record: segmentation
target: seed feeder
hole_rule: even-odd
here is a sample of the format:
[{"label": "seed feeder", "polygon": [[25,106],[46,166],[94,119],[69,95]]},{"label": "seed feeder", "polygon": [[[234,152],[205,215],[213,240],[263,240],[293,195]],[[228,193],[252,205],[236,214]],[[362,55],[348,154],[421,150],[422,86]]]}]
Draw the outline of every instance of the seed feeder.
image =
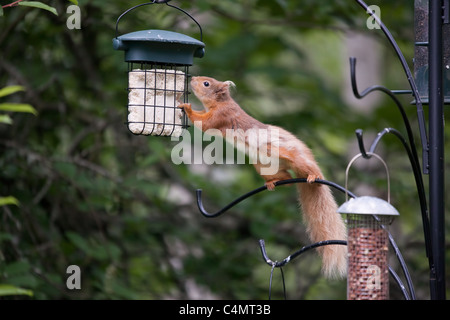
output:
[{"label": "seed feeder", "polygon": [[146,5],[163,3],[184,13],[196,23],[200,30],[200,39],[202,39],[202,29],[196,20],[184,10],[169,4],[165,1],[155,1],[134,6],[120,15],[116,23],[116,36],[113,40],[113,49],[125,51],[125,60],[128,64],[128,115],[127,122],[128,128],[133,134],[140,135],[169,136],[179,137],[187,126],[187,118],[183,110],[177,107],[180,103],[188,103],[189,68],[193,63],[194,56],[200,58],[204,56],[204,43],[187,35],[165,30],[145,30],[133,32],[118,36],[118,25],[120,20],[131,11],[139,7]]},{"label": "seed feeder", "polygon": [[[391,223],[394,217],[399,215],[398,211],[389,203],[389,196],[387,201],[371,196],[364,196],[351,199],[347,201],[339,207],[338,213],[346,215],[348,234],[347,238],[348,260],[347,291],[347,300],[385,300],[389,299],[389,285],[388,252],[389,241],[387,228]],[[388,182],[388,196],[390,193]],[[376,154],[372,154],[380,159],[385,164]]]}]

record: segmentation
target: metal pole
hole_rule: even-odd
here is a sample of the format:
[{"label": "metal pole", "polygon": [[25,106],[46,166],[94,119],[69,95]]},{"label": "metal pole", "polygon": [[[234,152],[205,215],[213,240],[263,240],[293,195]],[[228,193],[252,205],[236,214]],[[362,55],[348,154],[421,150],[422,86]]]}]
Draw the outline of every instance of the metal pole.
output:
[{"label": "metal pole", "polygon": [[431,242],[435,271],[431,270],[430,288],[432,300],[442,300],[446,298],[445,287],[445,256],[444,201],[444,129],[443,102],[443,74],[442,51],[442,28],[443,0],[430,0],[429,5],[429,112],[429,187]]}]

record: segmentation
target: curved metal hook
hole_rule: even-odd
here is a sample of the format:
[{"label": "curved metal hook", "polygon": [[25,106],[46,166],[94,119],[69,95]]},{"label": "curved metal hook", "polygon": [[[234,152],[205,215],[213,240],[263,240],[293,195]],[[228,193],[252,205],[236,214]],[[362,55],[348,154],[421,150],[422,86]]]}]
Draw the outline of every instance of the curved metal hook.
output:
[{"label": "curved metal hook", "polygon": [[410,152],[409,146],[407,144],[406,140],[404,140],[400,133],[396,130],[392,128],[386,128],[379,132],[377,136],[372,143],[368,152],[366,151],[363,140],[363,130],[358,128],[355,132],[357,139],[359,148],[362,155],[365,159],[370,159],[375,151],[375,150],[383,136],[388,133],[393,133],[399,137],[402,141],[409,154]]},{"label": "curved metal hook", "polygon": [[[268,256],[265,245],[265,241],[263,239],[259,239],[259,244],[261,252],[263,259],[268,265],[272,267],[272,273],[274,268],[280,268],[284,266],[295,258],[311,249],[326,245],[347,245],[347,241],[343,240],[332,240],[322,241],[303,247],[291,255],[290,255],[281,261],[280,262],[271,260]],[[406,300],[412,300],[405,286],[400,278],[391,266],[387,266],[391,275],[397,283],[404,296]],[[415,293],[413,289],[411,289],[411,295],[415,301]],[[409,287],[412,288],[412,285],[409,280],[408,283]],[[393,243],[395,249],[396,247],[395,242],[391,241],[391,245]],[[400,261],[404,264],[403,260]],[[410,280],[410,278],[407,279]]]},{"label": "curved metal hook", "polygon": [[378,91],[382,92],[386,94],[393,100],[400,112],[404,121],[408,135],[410,141],[411,147],[415,149],[415,145],[414,138],[410,124],[409,120],[403,107],[401,103],[397,98],[393,92],[385,87],[380,85],[377,85],[367,88],[360,94],[357,86],[356,75],[356,57],[349,57],[350,64],[350,68],[351,84],[353,93],[356,98],[361,99],[368,95],[370,92]]},{"label": "curved metal hook", "polygon": [[199,29],[200,33],[200,41],[203,41],[203,32],[201,26],[194,17],[184,10],[176,6],[167,3],[172,0],[154,0],[151,2],[149,2],[137,5],[132,7],[128,9],[119,16],[116,22],[116,28],[115,26],[116,32],[116,39],[118,36],[118,26],[119,22],[122,18],[124,16],[133,10],[146,5],[157,4],[165,4],[168,6],[178,10],[182,12],[195,22]]},{"label": "curved metal hook", "polygon": [[393,93],[392,91],[383,86],[379,85],[372,86],[367,88],[360,94],[357,87],[356,74],[356,58],[354,57],[350,57],[349,59],[350,63],[351,83],[353,94],[354,94],[356,98],[361,99],[363,98],[370,93],[374,91],[380,91],[387,94],[390,98],[391,97],[398,107],[404,114],[404,110],[400,102],[397,98]]},{"label": "curved metal hook", "polygon": [[[361,7],[365,9],[368,14],[375,19],[378,24],[396,53],[403,68],[413,94],[415,101],[417,112],[419,128],[421,139],[422,146],[423,150],[423,167],[424,173],[428,173],[428,150],[429,152],[427,132],[423,108],[420,95],[413,76],[410,70],[407,62],[394,38],[388,29],[374,11],[369,9],[369,7],[364,1],[360,0],[355,0]],[[413,143],[413,139],[412,132],[409,127],[409,122],[407,126],[408,136],[414,153],[417,154]]]},{"label": "curved metal hook", "polygon": [[[360,94],[357,87],[355,74],[356,58],[350,57],[351,82],[354,95],[359,99],[374,91],[380,91],[385,93],[392,98],[401,113],[407,132],[410,143],[410,147],[399,131],[392,128],[386,128],[377,135],[370,148],[369,153],[373,153],[382,137],[388,133],[394,134],[402,143],[408,155],[413,171],[419,196],[424,233],[426,254],[430,261],[432,261],[432,252],[430,246],[430,238],[428,212],[427,203],[420,165],[410,124],[403,107],[391,90],[381,86],[375,86],[367,88]],[[420,97],[417,92],[414,81],[411,79],[410,83],[416,98],[417,109],[419,120],[419,127],[422,140],[423,154],[424,172],[428,172],[428,159],[427,155],[428,149],[428,144],[425,126],[423,123],[423,112]],[[370,158],[364,146],[362,129],[357,129],[356,134],[360,151],[364,158]],[[405,265],[401,264],[408,281],[412,296],[415,296],[413,287]],[[396,50],[403,64],[402,56],[393,38],[388,36],[389,39]],[[409,69],[405,69],[409,79]],[[383,31],[388,32],[383,24]]]},{"label": "curved metal hook", "polygon": [[[409,145],[398,130],[391,128],[386,128],[377,135],[370,148],[370,152],[374,152],[374,151],[382,137],[388,133],[394,134],[402,143],[408,155],[413,171],[419,196],[421,208],[423,227],[424,225],[424,235],[426,246],[426,254],[430,261],[431,261],[432,254],[429,242],[430,236],[429,227],[428,209],[422,175],[421,174],[422,170],[419,162],[417,150],[415,146],[414,138],[410,124],[406,114],[400,102],[390,90],[382,86],[375,86],[367,88],[360,94],[357,87],[355,71],[356,67],[356,58],[352,57],[350,59],[351,82],[354,95],[359,99],[361,99],[373,91],[380,91],[385,93],[393,99],[401,114],[406,128],[409,141]],[[419,124],[420,134],[422,138],[424,172],[428,173],[428,158],[427,154],[428,150],[428,144],[424,127],[420,125],[421,119],[419,114]],[[369,158],[363,143],[362,130],[359,129],[355,132],[357,137],[359,148],[364,158]]]},{"label": "curved metal hook", "polygon": [[221,209],[214,213],[210,213],[205,210],[203,205],[202,198],[202,189],[198,189],[196,190],[197,200],[197,204],[200,211],[205,217],[212,218],[219,216],[240,202],[251,196],[264,190],[267,189],[266,186],[262,186],[240,197],[233,201],[232,202]]},{"label": "curved metal hook", "polygon": [[[197,189],[197,202],[200,212],[206,217],[211,218],[219,216],[240,202],[253,195],[267,189],[266,186],[261,186],[238,198],[223,208],[214,213],[209,213],[204,209],[202,199],[202,189]],[[273,262],[267,255],[265,248],[264,241],[260,239],[260,245],[264,260],[270,265],[274,267],[279,267],[284,265],[297,256],[306,251],[313,248],[329,244],[338,244],[343,245],[343,240],[326,240],[303,248],[298,251],[281,262]],[[408,281],[410,287],[410,291],[413,292],[412,282],[410,280],[409,274],[401,254],[393,238],[388,231],[390,241],[395,250],[397,257],[398,257]],[[334,188],[353,198],[357,196],[345,188],[333,182],[320,179],[316,179],[315,183],[325,184]],[[293,179],[288,179],[279,181],[274,185],[278,186],[286,184],[299,183],[307,183],[306,179],[302,178],[297,178]]]},{"label": "curved metal hook", "polygon": [[432,257],[429,238],[430,240],[429,224],[428,213],[427,198],[425,193],[425,189],[419,163],[417,158],[405,139],[399,131],[393,128],[385,128],[379,133],[372,143],[368,152],[366,151],[363,140],[363,129],[358,129],[355,131],[357,138],[360,151],[364,158],[370,158],[369,153],[373,153],[381,139],[387,134],[392,134],[398,138],[404,147],[408,155],[415,179],[417,191],[418,192],[422,215],[422,221],[424,228],[425,245],[427,257]]},{"label": "curved metal hook", "polygon": [[420,95],[417,87],[415,83],[414,78],[412,75],[407,62],[400,49],[394,38],[388,29],[381,20],[375,13],[373,10],[370,10],[368,5],[364,1],[360,0],[355,0],[359,5],[366,10],[366,13],[373,17],[376,21],[392,46],[398,57],[400,61],[406,75],[408,81],[410,85],[413,95],[415,98],[417,107],[421,109],[422,105]]},{"label": "curved metal hook", "polygon": [[343,240],[329,240],[317,242],[307,246],[305,246],[300,249],[280,262],[271,260],[268,256],[266,250],[265,245],[265,241],[262,239],[260,239],[259,242],[261,253],[265,262],[269,265],[273,267],[282,267],[303,253],[311,249],[326,245],[347,245],[347,241]]},{"label": "curved metal hook", "polygon": [[[359,93],[357,85],[356,76],[356,57],[349,57],[350,64],[350,68],[351,84],[353,93],[356,98],[361,99],[370,93],[374,91],[380,91],[386,94],[393,100],[400,112],[404,123],[406,128],[409,141],[413,153],[414,159],[415,157],[418,164],[418,154],[415,145],[414,136],[410,125],[409,120],[404,109],[402,105],[393,92],[385,87],[378,85],[366,88],[362,93]],[[420,125],[421,119],[419,119],[419,126],[420,132],[422,139],[422,145],[425,155],[428,150],[428,146],[426,130]],[[428,163],[428,158],[425,156],[423,157],[424,165],[424,170],[427,171]]]},{"label": "curved metal hook", "polygon": [[[210,213],[204,209],[202,198],[202,189],[197,189],[196,193],[197,197],[197,204],[200,211],[203,216],[210,218],[218,217],[219,216],[231,208],[249,197],[267,189],[267,186],[262,186],[247,193],[236,199],[221,209],[214,213]],[[333,187],[341,192],[346,193],[352,197],[355,197],[355,195],[341,186],[333,182],[325,180],[320,179],[316,179],[314,183],[318,183],[327,185]],[[281,180],[275,183],[276,186],[295,183],[305,183],[308,181],[304,178],[296,178],[292,179]]]}]

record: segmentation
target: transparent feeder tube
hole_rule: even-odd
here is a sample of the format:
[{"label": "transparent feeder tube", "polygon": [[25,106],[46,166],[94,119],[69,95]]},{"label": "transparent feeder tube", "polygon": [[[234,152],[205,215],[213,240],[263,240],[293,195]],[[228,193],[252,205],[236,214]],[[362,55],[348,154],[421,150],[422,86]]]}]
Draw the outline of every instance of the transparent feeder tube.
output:
[{"label": "transparent feeder tube", "polygon": [[385,300],[389,299],[389,282],[388,259],[388,233],[380,224],[387,226],[389,224],[391,217],[381,216],[380,221],[375,220],[372,215],[347,214],[348,234],[348,267],[347,290],[347,300]]}]

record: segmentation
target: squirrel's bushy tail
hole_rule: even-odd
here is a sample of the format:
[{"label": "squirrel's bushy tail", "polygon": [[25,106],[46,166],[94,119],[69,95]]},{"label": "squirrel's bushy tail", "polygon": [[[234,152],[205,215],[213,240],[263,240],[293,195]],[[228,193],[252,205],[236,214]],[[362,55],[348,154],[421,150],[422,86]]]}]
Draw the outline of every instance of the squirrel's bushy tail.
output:
[{"label": "squirrel's bushy tail", "polygon": [[[347,236],[346,227],[341,215],[337,211],[337,205],[329,187],[325,185],[315,183],[311,184],[307,183],[301,183],[296,185],[299,191],[299,200],[303,215],[303,219],[306,225],[308,235],[313,243],[326,240],[346,240]],[[317,249],[322,258],[322,271],[325,276],[329,278],[340,278],[346,276],[347,264],[347,246],[343,245],[326,245],[318,248]]]}]

